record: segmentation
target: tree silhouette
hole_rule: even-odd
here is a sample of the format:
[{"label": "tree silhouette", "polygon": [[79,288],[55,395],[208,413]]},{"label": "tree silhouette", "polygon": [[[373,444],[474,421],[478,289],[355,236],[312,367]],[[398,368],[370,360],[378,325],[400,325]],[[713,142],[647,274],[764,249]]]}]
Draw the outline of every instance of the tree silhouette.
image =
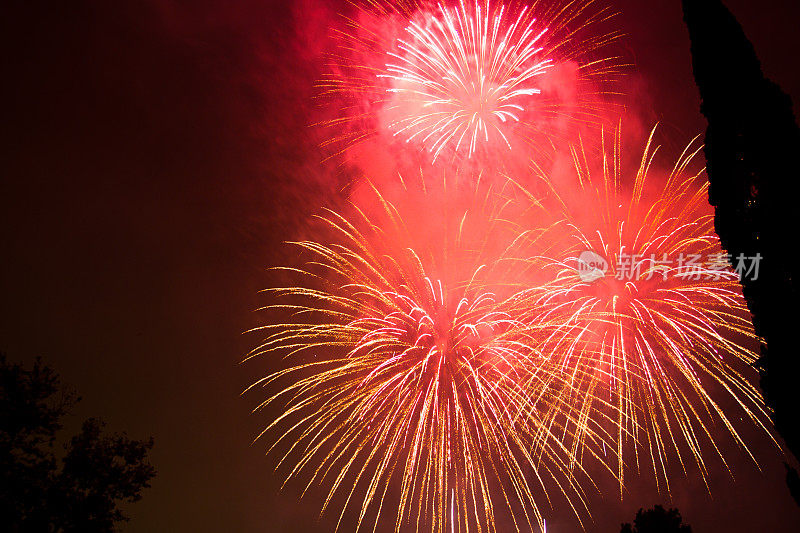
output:
[{"label": "tree silhouette", "polygon": [[[797,377],[800,370],[796,332],[800,317],[800,308],[794,304],[800,295],[795,280],[800,279],[800,248],[794,244],[798,229],[797,204],[800,193],[800,164],[796,155],[800,149],[800,129],[796,122],[790,97],[764,75],[755,50],[736,19],[720,0],[683,0],[684,18],[690,33],[694,75],[702,100],[702,111],[708,121],[705,148],[710,186],[709,199],[715,210],[715,226],[724,248],[734,257],[762,257],[759,277],[742,277],[743,292],[751,312],[756,333],[763,338],[758,366],[761,376],[761,388],[772,413],[775,428],[796,458],[800,458],[800,427],[797,422],[800,411]],[[800,505],[800,475],[788,466],[787,483],[794,498]]]},{"label": "tree silhouette", "polygon": [[661,505],[657,505],[653,508],[647,510],[639,509],[634,520],[633,526],[629,523],[622,524],[621,533],[691,533],[691,527],[682,523],[682,517],[677,509],[673,509],[665,510]]},{"label": "tree silhouette", "polygon": [[62,388],[59,376],[39,359],[35,362],[32,369],[9,363],[5,355],[0,354],[0,521],[5,531],[17,532],[82,533],[115,532],[115,525],[128,519],[118,506],[122,503],[138,501],[156,472],[147,459],[154,440],[140,441],[132,440],[125,433],[109,435],[103,434],[104,422],[93,418],[86,420],[78,433],[63,445],[63,453],[56,453],[56,435],[62,428],[62,419],[79,400],[75,394]]}]

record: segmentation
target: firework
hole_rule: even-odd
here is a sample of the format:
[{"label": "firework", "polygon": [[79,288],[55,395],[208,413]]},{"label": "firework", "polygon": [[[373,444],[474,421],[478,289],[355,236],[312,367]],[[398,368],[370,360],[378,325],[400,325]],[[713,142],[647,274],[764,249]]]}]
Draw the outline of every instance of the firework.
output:
[{"label": "firework", "polygon": [[375,0],[358,4],[356,16],[345,19],[348,28],[338,32],[339,46],[332,56],[328,73],[320,83],[324,97],[335,101],[337,117],[325,123],[336,128],[336,135],[326,143],[343,150],[381,134],[430,153],[433,162],[440,158],[467,160],[479,155],[484,159],[497,152],[508,152],[521,143],[538,150],[575,121],[598,122],[604,102],[623,66],[620,59],[604,52],[620,35],[604,28],[614,14],[592,1],[535,2],[531,4],[477,0],[463,1],[456,5],[428,3],[422,0],[397,4]]},{"label": "firework", "polygon": [[[369,217],[363,209],[350,218],[331,212],[321,220],[332,235],[329,244],[307,241],[295,243],[308,260],[306,268],[288,269],[292,277],[303,281],[293,287],[269,291],[279,301],[268,308],[290,314],[293,320],[260,328],[266,339],[252,355],[281,354],[295,362],[253,385],[275,391],[260,407],[280,406],[280,413],[262,435],[276,435],[271,451],[282,455],[281,463],[292,465],[289,479],[307,471],[310,486],[318,481],[330,487],[325,507],[343,501],[339,523],[350,505],[358,510],[358,528],[391,514],[397,530],[406,526],[434,531],[496,531],[496,508],[512,518],[516,530],[542,528],[543,520],[535,495],[549,498],[547,487],[564,495],[576,514],[586,512],[578,477],[582,471],[555,435],[557,424],[541,415],[552,412],[547,391],[528,388],[534,378],[529,371],[542,359],[535,336],[539,331],[516,320],[518,312],[485,288],[480,265],[464,280],[428,258],[445,248],[448,265],[463,240],[450,239],[447,246],[426,245],[427,251],[414,251],[412,234],[394,206],[377,194],[379,209]],[[454,217],[457,228],[464,228],[464,217]]]},{"label": "firework", "polygon": [[573,446],[579,456],[581,431],[594,425],[616,434],[618,474],[622,491],[624,460],[632,454],[635,468],[651,462],[658,482],[663,481],[669,491],[668,464],[676,458],[685,473],[687,457],[695,463],[707,484],[704,454],[712,450],[725,462],[717,443],[719,427],[749,454],[733,420],[744,418],[767,431],[767,415],[761,396],[752,383],[757,355],[751,348],[758,343],[737,278],[713,230],[713,216],[707,203],[707,183],[702,174],[687,171],[699,149],[689,146],[661,184],[653,177],[652,133],[637,173],[626,181],[620,156],[621,134],[618,130],[611,151],[602,148],[602,164],[592,169],[582,147],[573,148],[575,183],[547,179],[549,209],[563,218],[548,229],[552,245],[543,256],[525,244],[527,266],[543,270],[544,281],[518,295],[528,309],[522,321],[557,325],[538,348],[551,356],[549,374],[560,374],[569,385],[562,396],[563,409],[574,410]]},{"label": "firework", "polygon": [[[408,142],[417,140],[432,152],[434,162],[445,147],[452,144],[456,152],[463,150],[471,157],[481,142],[489,143],[498,138],[511,150],[511,145],[504,131],[506,122],[519,122],[519,116],[532,96],[540,94],[536,78],[546,72],[553,62],[543,56],[539,43],[546,30],[537,28],[536,20],[527,18],[527,9],[522,9],[515,20],[508,20],[504,6],[486,8],[486,12],[476,3],[469,10],[463,3],[453,11],[440,5],[437,12],[425,26],[411,21],[406,40],[399,40],[400,53],[390,53],[395,62],[386,65],[387,74],[382,76],[390,79],[392,87],[387,91],[399,94],[399,102],[391,105],[400,109],[400,117],[388,126]],[[409,114],[408,109],[419,108],[418,112]]]}]

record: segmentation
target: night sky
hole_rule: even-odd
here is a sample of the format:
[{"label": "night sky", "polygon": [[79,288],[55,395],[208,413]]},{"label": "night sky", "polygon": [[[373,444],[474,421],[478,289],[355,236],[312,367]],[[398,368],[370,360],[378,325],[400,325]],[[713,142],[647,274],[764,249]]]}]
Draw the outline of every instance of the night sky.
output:
[{"label": "night sky", "polygon": [[[342,7],[335,0],[269,1],[77,1],[67,2],[12,1],[4,6],[2,19],[3,101],[0,171],[0,347],[14,361],[44,357],[83,398],[72,423],[93,415],[136,437],[156,437],[151,459],[159,472],[123,530],[132,532],[333,531],[334,513],[317,519],[323,495],[314,491],[298,503],[298,484],[283,490],[263,444],[250,445],[266,419],[249,414],[259,398],[239,395],[258,376],[258,368],[238,363],[258,339],[242,332],[259,324],[260,290],[270,285],[267,268],[281,263],[287,252],[280,243],[302,233],[309,215],[334,201],[347,178],[322,161],[326,154],[318,146],[322,132],[308,126],[317,116],[313,101],[329,19]],[[679,145],[706,129],[692,75],[688,36],[678,0],[607,0],[621,11],[626,47],[638,66],[631,85],[646,124],[659,121]],[[783,458],[764,436],[754,432],[750,441],[762,472],[733,446],[723,448],[736,480],[711,458],[711,497],[696,475],[673,477],[672,502],[696,532],[800,531],[800,512],[785,487]],[[794,0],[727,1],[755,46],[767,74],[799,102],[800,5]],[[595,521],[587,531],[614,532],[640,508],[670,502],[649,478],[629,481],[627,497],[620,503],[613,483],[589,501]],[[574,531],[568,513],[555,514],[548,531]]]}]

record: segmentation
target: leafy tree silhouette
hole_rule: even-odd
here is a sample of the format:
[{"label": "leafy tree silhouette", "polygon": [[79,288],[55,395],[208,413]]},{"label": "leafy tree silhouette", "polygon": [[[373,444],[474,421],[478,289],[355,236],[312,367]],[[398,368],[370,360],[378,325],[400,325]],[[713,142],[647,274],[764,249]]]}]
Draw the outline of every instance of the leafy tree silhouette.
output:
[{"label": "leafy tree silhouette", "polygon": [[91,418],[84,422],[80,431],[63,446],[63,453],[56,453],[56,435],[62,428],[61,420],[80,399],[74,393],[63,389],[58,374],[38,359],[30,370],[8,362],[5,355],[0,353],[0,523],[5,531],[24,533],[102,533],[115,531],[118,523],[129,519],[119,508],[120,503],[138,501],[156,471],[148,461],[148,454],[153,445],[152,438],[146,441],[131,440],[125,433],[109,435],[103,434],[104,422]]},{"label": "leafy tree silhouette", "polygon": [[691,533],[691,527],[682,523],[682,517],[677,509],[673,509],[665,510],[661,505],[657,505],[653,508],[647,510],[639,509],[634,520],[633,526],[629,523],[622,524],[621,533]]}]

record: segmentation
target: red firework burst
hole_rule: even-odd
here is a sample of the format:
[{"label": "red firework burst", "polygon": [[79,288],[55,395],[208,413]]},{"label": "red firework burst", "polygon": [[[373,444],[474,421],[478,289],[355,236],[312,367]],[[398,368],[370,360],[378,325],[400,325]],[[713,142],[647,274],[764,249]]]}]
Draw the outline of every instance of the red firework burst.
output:
[{"label": "red firework burst", "polygon": [[[652,134],[637,172],[628,181],[620,160],[621,130],[614,138],[612,151],[603,150],[602,166],[592,169],[581,147],[573,149],[575,180],[549,181],[548,211],[564,217],[546,230],[550,235],[528,245],[523,237],[524,263],[541,272],[538,285],[517,295],[527,308],[525,323],[557,325],[538,347],[550,357],[548,375],[560,374],[570,386],[562,396],[563,407],[576,413],[569,419],[581,421],[574,430],[576,454],[581,445],[580,432],[591,427],[615,434],[621,490],[626,456],[632,455],[638,468],[646,457],[651,463],[658,481],[663,480],[669,490],[668,464],[675,459],[686,472],[686,457],[693,459],[705,481],[705,447],[710,447],[725,462],[717,443],[719,425],[749,454],[728,409],[769,432],[768,413],[754,383],[757,340],[737,277],[713,230],[713,218],[707,203],[707,183],[702,174],[687,171],[699,148],[688,147],[662,185],[649,178],[655,150],[651,150]],[[541,241],[549,242],[550,249],[541,254]]]},{"label": "red firework burst", "polygon": [[339,44],[329,63],[329,71],[320,84],[325,98],[335,102],[336,117],[323,123],[336,129],[335,135],[324,144],[336,147],[338,153],[374,138],[401,140],[401,144],[429,153],[431,160],[463,161],[478,158],[485,162],[509,157],[517,145],[544,153],[552,140],[579,123],[600,123],[608,106],[607,97],[624,67],[623,62],[608,51],[620,34],[605,27],[615,14],[592,0],[526,4],[488,0],[463,1],[455,6],[417,1],[397,4],[376,0],[357,4],[356,15],[345,19],[348,29],[337,32]]}]

